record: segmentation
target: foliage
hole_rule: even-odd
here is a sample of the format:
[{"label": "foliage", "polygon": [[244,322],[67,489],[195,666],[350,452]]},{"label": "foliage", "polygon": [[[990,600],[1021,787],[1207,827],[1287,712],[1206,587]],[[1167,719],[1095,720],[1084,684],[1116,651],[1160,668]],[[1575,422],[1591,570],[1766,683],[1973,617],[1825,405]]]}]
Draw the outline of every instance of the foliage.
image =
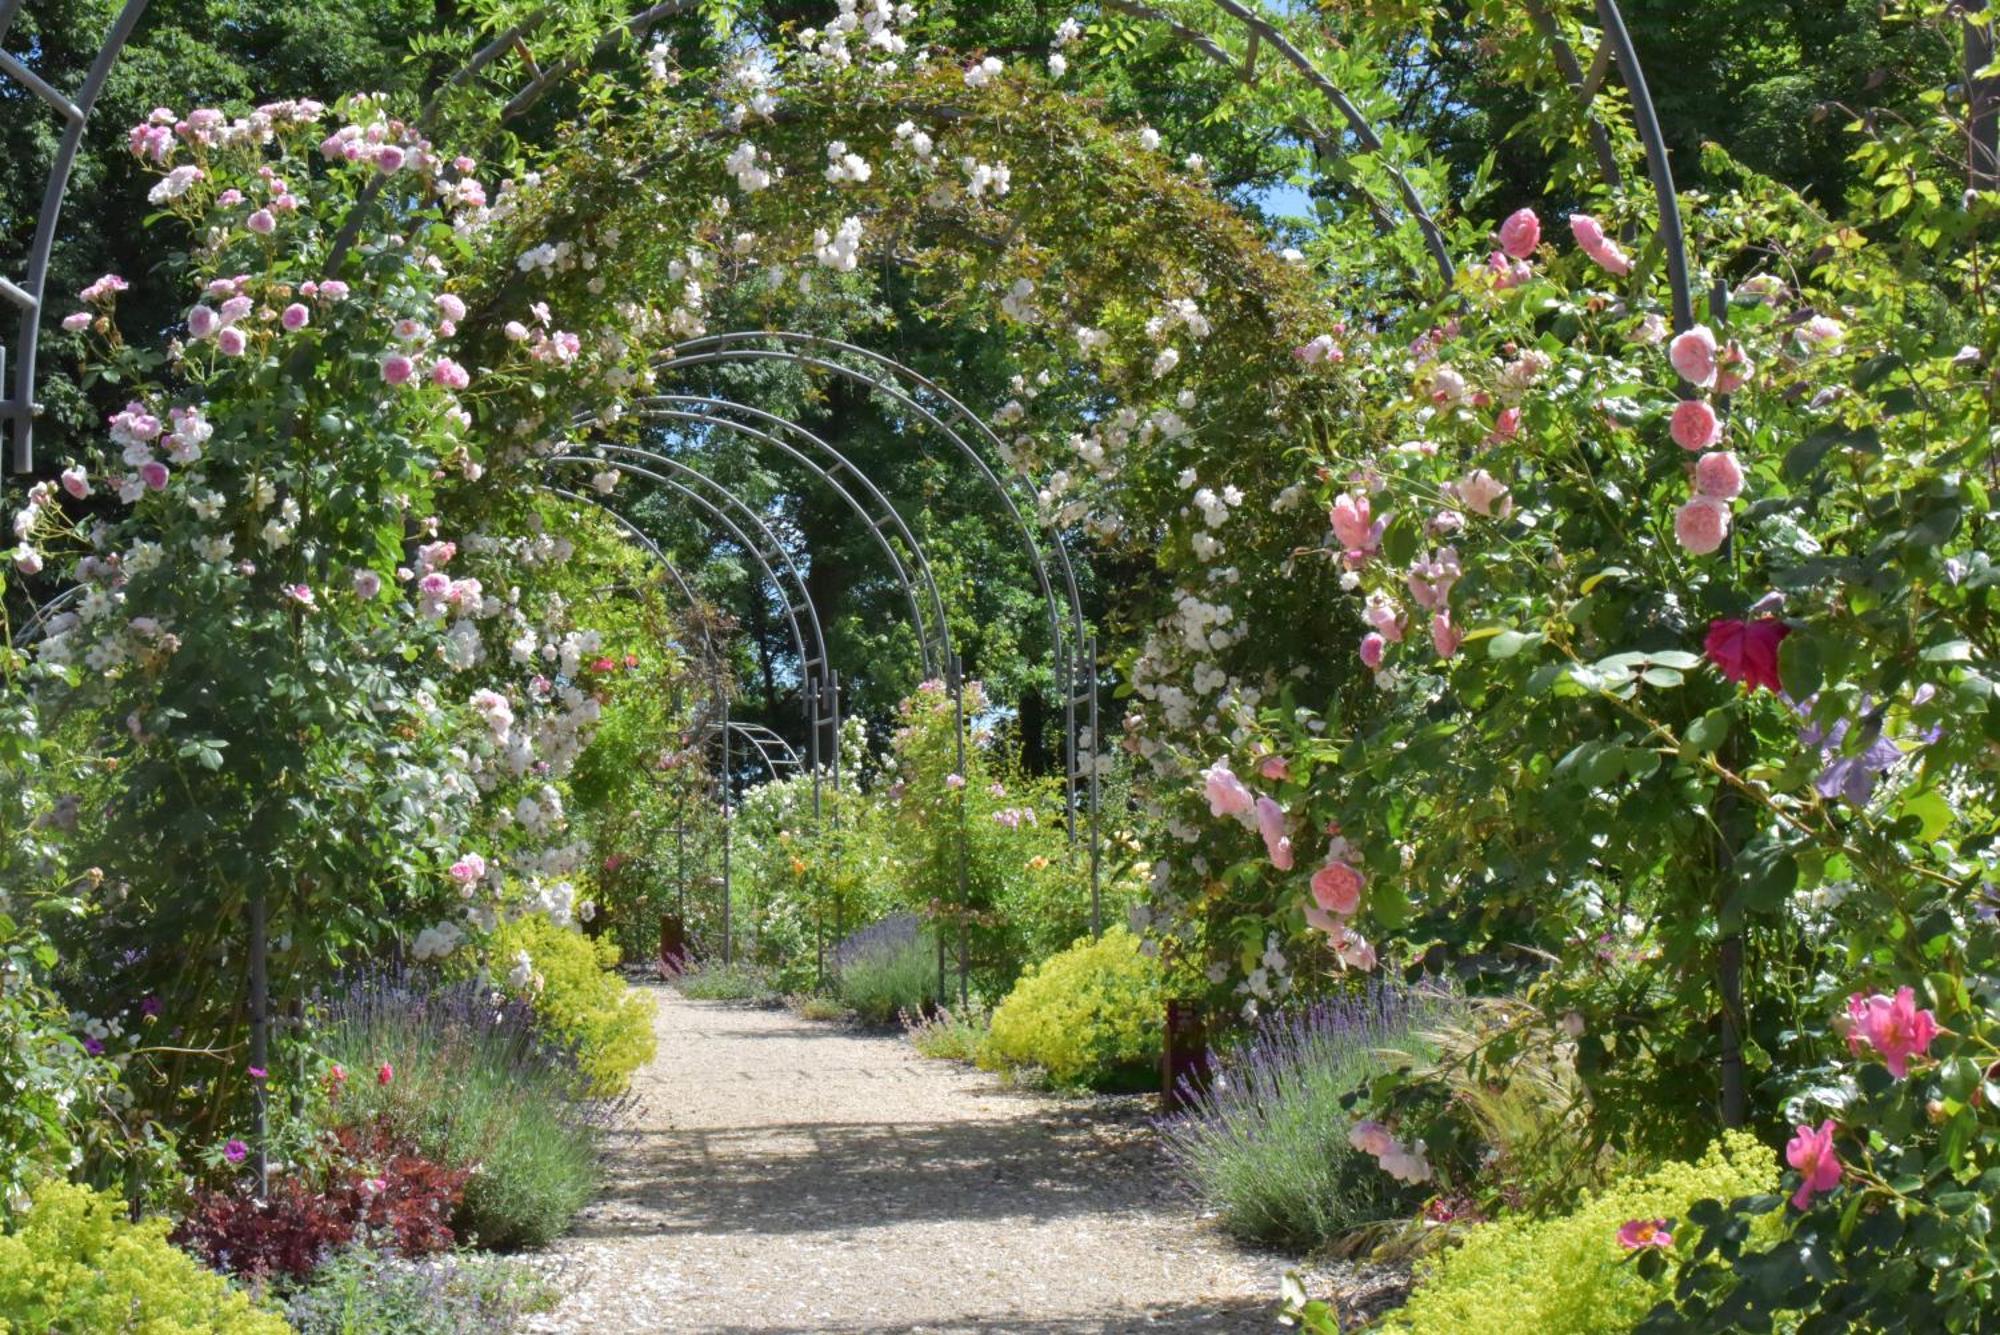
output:
[{"label": "foliage", "polygon": [[1462,1004],[1444,994],[1373,980],[1359,990],[1263,1016],[1237,1046],[1212,1054],[1213,1082],[1162,1130],[1167,1150],[1181,1178],[1233,1237],[1303,1253],[1333,1243],[1356,1228],[1381,1221],[1409,1201],[1350,1140],[1353,1096],[1395,1065],[1427,1054],[1430,1028],[1454,1015]]},{"label": "foliage", "polygon": [[368,974],[331,1002],[317,1040],[322,1053],[349,1074],[331,1115],[350,1125],[383,1120],[429,1159],[471,1174],[451,1227],[461,1241],[501,1250],[543,1245],[561,1233],[600,1183],[599,1150],[603,1134],[625,1111],[616,1101],[577,1099],[579,1069],[567,1052],[549,1047],[529,1007],[519,1002],[492,1003],[490,989],[474,981],[443,985],[415,975],[401,979]]},{"label": "foliage", "polygon": [[198,1255],[215,1269],[246,1277],[305,1279],[330,1252],[362,1237],[401,1256],[420,1257],[452,1247],[454,1239],[448,1223],[462,1200],[470,1169],[448,1169],[408,1149],[385,1122],[336,1128],[321,1165],[274,1180],[268,1194],[260,1194],[251,1178],[198,1192],[171,1240]]},{"label": "foliage", "polygon": [[167,1335],[196,1330],[228,1335],[282,1335],[288,1328],[283,1320],[254,1306],[249,1298],[166,1242],[169,1223],[164,1218],[131,1223],[125,1203],[116,1196],[49,1180],[34,1188],[32,1202],[0,1237],[0,1322],[15,1331],[131,1331],[146,1335]]},{"label": "foliage", "polygon": [[674,984],[688,999],[708,1001],[735,1001],[765,1004],[775,1002],[781,995],[765,972],[754,966],[739,964],[724,965],[716,962],[691,967],[674,980]]},{"label": "foliage", "polygon": [[[1649,1173],[1617,1181],[1600,1194],[1586,1196],[1573,1212],[1547,1219],[1507,1218],[1473,1228],[1461,1245],[1426,1263],[1410,1302],[1386,1320],[1382,1329],[1421,1335],[1472,1335],[1528,1330],[1560,1330],[1585,1335],[1633,1330],[1668,1286],[1661,1252],[1671,1259],[1688,1246],[1690,1212],[1698,1202],[1733,1198],[1775,1186],[1775,1156],[1752,1136],[1730,1132],[1695,1163],[1669,1163]],[[1672,1236],[1671,1246],[1640,1248],[1637,1255],[1620,1244],[1620,1229],[1633,1220],[1664,1223]]]},{"label": "foliage", "polygon": [[633,1072],[652,1058],[656,1049],[651,996],[628,985],[615,971],[618,947],[557,926],[541,915],[530,915],[502,925],[491,938],[492,968],[510,996],[529,1003],[541,1028],[570,1051],[585,1081],[584,1092],[595,1098],[624,1093]]},{"label": "foliage", "polygon": [[932,1015],[905,1013],[900,1017],[910,1043],[925,1058],[973,1063],[990,1035],[990,1014],[974,1007],[956,1009],[941,1007]]},{"label": "foliage", "polygon": [[524,1329],[528,1317],[553,1305],[557,1292],[534,1270],[520,1261],[469,1254],[442,1255],[416,1260],[353,1246],[336,1254],[315,1272],[310,1283],[289,1297],[285,1314],[301,1335],[353,1335],[357,1332],[405,1332],[412,1335],[500,1335]]},{"label": "foliage", "polygon": [[1142,1087],[1154,1079],[1164,1034],[1164,1003],[1159,966],[1139,950],[1138,940],[1122,927],[1112,927],[1097,941],[1083,940],[1039,965],[1030,965],[1014,988],[993,1012],[990,1031],[977,1056],[981,1067],[1002,1070],[1036,1069],[1059,1087]]},{"label": "foliage", "polygon": [[903,1012],[918,1013],[938,1000],[938,953],[934,934],[919,930],[913,919],[887,920],[884,926],[899,926],[901,930],[869,938],[872,928],[841,944],[833,994],[869,1025],[892,1024]]}]

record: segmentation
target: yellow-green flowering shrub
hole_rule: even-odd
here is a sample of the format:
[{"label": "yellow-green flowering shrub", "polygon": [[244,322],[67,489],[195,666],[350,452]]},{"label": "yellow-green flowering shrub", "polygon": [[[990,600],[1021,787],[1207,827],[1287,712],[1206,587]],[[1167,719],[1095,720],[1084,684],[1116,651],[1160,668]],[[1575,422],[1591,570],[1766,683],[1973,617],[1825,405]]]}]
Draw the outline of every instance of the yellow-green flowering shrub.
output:
[{"label": "yellow-green flowering shrub", "polygon": [[[620,954],[611,941],[594,941],[534,913],[501,926],[490,943],[493,974],[511,994],[530,1001],[541,1026],[575,1048],[577,1060],[593,1095],[611,1096],[625,1091],[633,1071],[652,1058],[656,1050],[652,1000],[613,972]],[[533,978],[517,972],[524,951]]]},{"label": "yellow-green flowering shrub", "polygon": [[[1779,1182],[1776,1155],[1747,1133],[1728,1132],[1697,1163],[1671,1162],[1648,1174],[1618,1181],[1568,1214],[1542,1219],[1508,1218],[1476,1227],[1459,1247],[1428,1262],[1410,1302],[1386,1321],[1383,1330],[1415,1335],[1515,1335],[1529,1331],[1584,1335],[1631,1331],[1671,1289],[1671,1268],[1655,1279],[1646,1279],[1618,1235],[1627,1222],[1667,1220],[1675,1231],[1684,1227],[1691,1206],[1702,1199],[1731,1199],[1775,1190]],[[1688,1251],[1695,1239],[1688,1234],[1674,1239],[1667,1255]],[[1774,1214],[1761,1217],[1759,1226],[1774,1234],[1781,1218]]]},{"label": "yellow-green flowering shrub", "polygon": [[172,1335],[282,1335],[291,1329],[281,1318],[257,1309],[248,1297],[165,1241],[170,1224],[163,1218],[130,1223],[124,1202],[114,1195],[50,1180],[36,1189],[31,1207],[17,1218],[13,1231],[0,1237],[0,1333],[38,1335],[46,1331]]},{"label": "yellow-green flowering shrub", "polygon": [[1122,927],[1113,927],[1096,942],[1085,939],[1027,971],[993,1014],[991,1031],[979,1050],[978,1063],[989,1070],[1039,1066],[1056,1085],[1097,1087],[1141,1081],[1159,1059],[1164,1027],[1161,975],[1157,961],[1139,952],[1137,939]]}]

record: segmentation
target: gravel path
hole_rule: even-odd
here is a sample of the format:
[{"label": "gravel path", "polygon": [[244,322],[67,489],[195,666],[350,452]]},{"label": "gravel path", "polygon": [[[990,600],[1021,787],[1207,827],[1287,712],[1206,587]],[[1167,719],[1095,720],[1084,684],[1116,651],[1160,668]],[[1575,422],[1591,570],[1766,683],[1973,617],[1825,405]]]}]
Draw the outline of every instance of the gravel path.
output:
[{"label": "gravel path", "polygon": [[540,1328],[547,1331],[768,1333],[772,1332],[1041,1333],[1272,1331],[1272,1308],[1284,1261],[1236,1250],[1175,1199],[1143,1119],[1150,1105],[1141,1100],[1061,1100],[1009,1090],[987,1075],[918,1057],[904,1040],[801,1019],[785,1011],[689,1000],[657,987],[659,1057],[634,1080],[643,1105],[635,1125],[616,1139],[609,1186],[556,1250],[568,1298]]}]

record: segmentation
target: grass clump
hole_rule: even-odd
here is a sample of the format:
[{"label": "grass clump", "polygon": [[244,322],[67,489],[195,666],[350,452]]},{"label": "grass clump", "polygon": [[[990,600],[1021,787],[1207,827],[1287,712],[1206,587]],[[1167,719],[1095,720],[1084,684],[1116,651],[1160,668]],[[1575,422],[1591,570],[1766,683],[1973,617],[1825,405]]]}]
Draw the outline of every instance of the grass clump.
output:
[{"label": "grass clump", "polygon": [[560,1296],[545,1279],[521,1262],[492,1256],[448,1255],[410,1261],[358,1247],[338,1253],[315,1273],[309,1285],[291,1296],[285,1313],[300,1335],[355,1335],[360,1332],[395,1332],[399,1335],[506,1335],[521,1330],[530,1315],[551,1310]]},{"label": "grass clump", "polygon": [[904,1011],[900,1018],[909,1040],[922,1057],[974,1063],[990,1031],[990,1015],[975,1008],[968,1011],[941,1009],[929,1016]]},{"label": "grass clump", "polygon": [[685,998],[696,1000],[737,1001],[770,1004],[782,998],[764,971],[751,965],[710,963],[691,966],[674,979],[674,984]]},{"label": "grass clump", "polygon": [[560,1234],[600,1184],[599,1152],[603,1134],[624,1112],[624,1103],[578,1096],[586,1083],[570,1050],[549,1040],[525,1003],[495,999],[488,988],[470,980],[445,985],[415,974],[406,976],[370,975],[357,980],[328,1006],[320,1044],[323,1052],[354,1074],[332,1111],[341,1121],[360,1124],[380,1117],[432,1161],[472,1171],[452,1225],[460,1240],[499,1250],[543,1246]]},{"label": "grass clump", "polygon": [[1401,1198],[1396,1183],[1347,1141],[1353,1119],[1341,1100],[1404,1055],[1422,1056],[1427,1028],[1454,1012],[1460,1004],[1444,994],[1377,980],[1352,996],[1325,999],[1263,1017],[1240,1046],[1214,1057],[1216,1077],[1188,1109],[1164,1126],[1165,1144],[1180,1176],[1229,1233],[1244,1241],[1299,1250],[1314,1249],[1393,1212]]},{"label": "grass clump", "polygon": [[[1517,1335],[1530,1331],[1562,1332],[1566,1335],[1610,1335],[1632,1331],[1671,1289],[1671,1266],[1651,1279],[1637,1266],[1617,1235],[1628,1221],[1666,1221],[1674,1236],[1671,1253],[1689,1252],[1697,1240],[1683,1228],[1691,1206],[1705,1198],[1724,1201],[1777,1190],[1779,1174],[1775,1153],[1745,1132],[1728,1132],[1696,1163],[1669,1163],[1652,1172],[1619,1179],[1566,1214],[1539,1219],[1518,1215],[1478,1226],[1467,1232],[1463,1244],[1425,1263],[1410,1303],[1384,1320],[1381,1330],[1402,1335]],[[1774,1234],[1783,1224],[1780,1212],[1766,1214],[1756,1226]]]},{"label": "grass clump", "polygon": [[1082,940],[1038,966],[1031,966],[993,1013],[990,1031],[977,1056],[982,1068],[1012,1073],[1039,1069],[1056,1088],[1139,1089],[1154,1083],[1165,1030],[1161,973],[1157,962],[1140,951],[1138,939],[1121,926],[1108,929],[1098,941]]},{"label": "grass clump", "polygon": [[922,1011],[937,998],[938,971],[935,938],[919,928],[912,915],[898,915],[850,937],[835,951],[835,995],[866,1024],[889,1025],[902,1013]]}]

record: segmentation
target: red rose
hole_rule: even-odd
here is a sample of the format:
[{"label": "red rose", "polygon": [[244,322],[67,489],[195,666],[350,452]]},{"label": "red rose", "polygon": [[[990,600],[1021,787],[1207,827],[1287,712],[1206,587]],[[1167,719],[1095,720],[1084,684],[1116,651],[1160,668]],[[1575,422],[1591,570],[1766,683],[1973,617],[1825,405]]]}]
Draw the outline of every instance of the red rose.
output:
[{"label": "red rose", "polygon": [[1778,693],[1781,689],[1778,667],[1778,647],[1791,629],[1776,617],[1766,617],[1753,622],[1725,619],[1712,620],[1704,645],[1705,653],[1725,678],[1742,684],[1753,692],[1761,687]]}]

